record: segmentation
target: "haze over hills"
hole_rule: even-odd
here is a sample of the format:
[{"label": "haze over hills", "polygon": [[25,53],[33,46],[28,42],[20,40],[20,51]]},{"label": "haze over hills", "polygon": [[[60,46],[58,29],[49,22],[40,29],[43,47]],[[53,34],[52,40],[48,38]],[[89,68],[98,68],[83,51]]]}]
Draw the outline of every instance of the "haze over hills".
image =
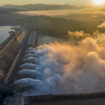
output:
[{"label": "haze over hills", "polygon": [[27,11],[34,10],[64,10],[68,9],[75,10],[85,8],[85,6],[81,6],[67,5],[68,4],[62,5],[48,4],[29,4],[27,5],[21,5],[23,6],[15,5],[7,5],[1,6],[1,8],[10,9],[14,9]]},{"label": "haze over hills", "polygon": [[[69,30],[74,31],[79,31],[83,30],[85,32],[92,33],[98,29],[96,28],[105,21],[105,15],[104,11],[100,10],[100,8],[95,8],[90,6],[91,8],[87,7],[89,6],[84,6],[66,5],[68,4],[63,5],[47,4],[30,4],[26,5],[5,5],[0,7],[0,24],[1,26],[8,25],[19,25],[23,23],[27,25],[27,24],[31,24],[35,25],[38,19],[41,25],[40,30],[43,32],[44,29],[44,32],[52,35],[52,34],[57,36],[60,35],[60,37],[63,36],[67,36],[67,34]],[[30,12],[29,14],[33,13],[34,15],[23,14],[29,12]],[[99,29],[98,30],[102,30],[100,31],[104,32],[104,29]],[[35,14],[34,13],[34,12],[38,12]],[[105,8],[104,6],[103,10]],[[24,12],[23,13],[19,13],[22,12]]]}]

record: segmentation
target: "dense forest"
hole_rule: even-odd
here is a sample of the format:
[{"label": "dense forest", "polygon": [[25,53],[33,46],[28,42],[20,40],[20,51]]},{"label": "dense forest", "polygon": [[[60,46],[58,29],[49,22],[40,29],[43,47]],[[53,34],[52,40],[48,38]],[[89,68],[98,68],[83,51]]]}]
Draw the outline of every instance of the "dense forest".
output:
[{"label": "dense forest", "polygon": [[[31,24],[29,20],[28,27],[30,23],[31,26],[32,24],[34,28],[38,30],[44,34],[53,36],[62,37],[68,37],[68,32],[71,31],[73,32],[78,31],[83,31],[83,32],[92,34],[93,33],[96,31],[100,31],[101,33],[102,29],[99,30],[97,27],[98,26],[98,22],[97,25],[93,23],[92,23],[88,25],[88,21],[87,23],[85,22],[74,20],[68,20],[60,18],[49,17],[41,16],[34,16],[36,17],[32,16],[34,17],[30,17],[31,22]],[[37,23],[36,21],[37,19]]]}]

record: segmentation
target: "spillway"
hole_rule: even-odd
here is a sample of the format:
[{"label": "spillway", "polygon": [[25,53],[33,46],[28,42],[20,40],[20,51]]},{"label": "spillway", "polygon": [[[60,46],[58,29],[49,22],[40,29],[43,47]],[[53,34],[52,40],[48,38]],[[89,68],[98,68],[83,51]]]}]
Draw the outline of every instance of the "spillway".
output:
[{"label": "spillway", "polygon": [[[36,30],[32,30],[32,31],[25,32],[23,35],[19,34],[18,41],[19,39],[18,43],[17,43],[14,38],[11,43],[6,44],[1,51],[2,53],[0,54],[5,54],[4,52],[10,52],[11,46],[11,45],[15,45],[14,43],[16,43],[16,45],[11,53],[10,54],[11,58],[7,57],[8,58],[8,62],[6,62],[7,60],[3,62],[2,65],[7,63],[11,63],[11,65],[9,64],[8,67],[6,67],[0,66],[1,68],[0,69],[5,70],[5,74],[1,80],[3,86],[9,88],[6,90],[11,90],[10,87],[13,90],[10,95],[10,92],[3,103],[6,105],[7,105],[8,102],[8,105],[40,105],[42,104],[47,105],[51,104],[52,105],[86,105],[104,105],[105,103],[105,94],[104,92],[92,93],[73,94],[54,94],[48,91],[49,88],[47,88],[46,89],[46,84],[43,82],[45,78],[43,75],[43,72],[38,68],[37,68],[39,64],[40,66],[40,61],[39,57],[42,56],[42,53],[36,53],[38,52],[38,48],[36,47],[38,44],[38,36]],[[55,84],[56,79],[50,78],[49,82],[50,81],[54,81]],[[58,79],[59,77],[60,76],[55,77]],[[52,87],[49,87],[53,89],[53,85]],[[17,50],[15,53],[14,50]],[[53,69],[55,67],[54,65]]]}]

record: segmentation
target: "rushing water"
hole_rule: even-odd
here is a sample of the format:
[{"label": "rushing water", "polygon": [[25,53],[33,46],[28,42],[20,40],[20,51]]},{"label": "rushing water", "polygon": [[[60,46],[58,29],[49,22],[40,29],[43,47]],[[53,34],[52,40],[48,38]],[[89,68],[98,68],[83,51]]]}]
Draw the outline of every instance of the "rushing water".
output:
[{"label": "rushing water", "polygon": [[12,26],[0,26],[0,43],[1,43],[9,37],[9,33],[8,32],[12,30],[11,27]]}]

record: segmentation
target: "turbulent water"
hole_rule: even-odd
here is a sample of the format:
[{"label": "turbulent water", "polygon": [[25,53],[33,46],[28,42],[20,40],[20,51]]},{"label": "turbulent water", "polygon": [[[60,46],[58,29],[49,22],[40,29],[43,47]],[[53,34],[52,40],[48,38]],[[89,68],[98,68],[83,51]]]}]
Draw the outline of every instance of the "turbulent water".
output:
[{"label": "turbulent water", "polygon": [[71,44],[61,43],[57,42],[48,44],[42,45],[36,48],[28,48],[25,53],[25,55],[23,59],[24,65],[23,63],[20,67],[20,71],[18,73],[20,79],[14,82],[14,85],[21,91],[23,95],[31,95],[50,94],[72,94],[92,92],[96,92],[105,91],[105,46],[102,44],[98,44],[95,40],[90,38],[87,38],[82,41],[75,45],[76,44]]}]

